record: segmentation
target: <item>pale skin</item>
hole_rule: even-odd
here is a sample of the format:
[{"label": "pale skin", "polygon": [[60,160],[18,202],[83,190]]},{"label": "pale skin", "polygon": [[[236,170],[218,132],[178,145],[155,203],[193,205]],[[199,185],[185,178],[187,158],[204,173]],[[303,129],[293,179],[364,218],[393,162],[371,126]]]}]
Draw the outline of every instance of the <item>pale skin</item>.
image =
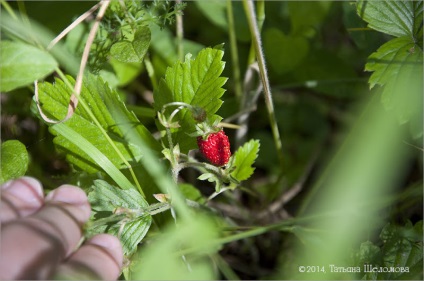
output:
[{"label": "pale skin", "polygon": [[28,280],[43,279],[75,279],[84,280],[91,279],[116,280],[120,275],[123,259],[122,248],[120,242],[116,237],[105,234],[96,235],[79,246],[82,236],[82,226],[90,217],[90,205],[84,191],[75,186],[63,185],[52,191],[44,197],[42,185],[34,178],[24,177],[6,183],[1,186],[0,220],[1,224],[0,247],[0,280],[9,280],[24,279]]}]

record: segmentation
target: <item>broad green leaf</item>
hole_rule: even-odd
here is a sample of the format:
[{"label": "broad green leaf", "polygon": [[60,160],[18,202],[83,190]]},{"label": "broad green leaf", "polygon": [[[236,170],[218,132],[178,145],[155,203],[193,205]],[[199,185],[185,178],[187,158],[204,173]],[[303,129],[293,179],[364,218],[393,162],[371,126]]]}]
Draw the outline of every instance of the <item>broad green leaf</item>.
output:
[{"label": "broad green leaf", "polygon": [[247,180],[253,173],[255,168],[251,166],[255,163],[254,162],[258,155],[260,144],[258,140],[250,140],[237,150],[233,156],[232,155],[233,159],[230,166],[235,167],[235,169],[231,174],[232,177],[239,181]]},{"label": "broad green leaf", "polygon": [[104,154],[85,138],[64,123],[60,123],[52,126],[52,130],[68,141],[73,145],[79,148],[91,159],[109,175],[121,188],[126,189],[130,189],[134,187],[128,180],[115,166]]},{"label": "broad green leaf", "polygon": [[7,41],[1,41],[0,44],[0,91],[5,92],[33,83],[34,81],[45,77],[52,72],[57,66],[56,60],[48,53],[35,47],[22,43]]},{"label": "broad green leaf", "polygon": [[390,81],[401,72],[408,68],[415,68],[417,71],[419,67],[422,67],[423,55],[422,51],[412,42],[410,38],[405,36],[406,37],[401,37],[391,40],[383,45],[374,53],[369,56],[368,61],[365,67],[365,71],[374,71],[369,80],[370,88],[373,88],[376,84],[383,85]]},{"label": "broad green leaf", "polygon": [[[185,62],[177,62],[173,66],[168,68],[164,78],[160,81],[158,89],[154,91],[155,109],[160,112],[164,105],[173,102],[182,102],[203,108],[207,112],[207,117],[211,120],[215,120],[221,117],[214,115],[222,104],[221,96],[226,92],[222,87],[228,79],[220,77],[225,65],[222,59],[224,52],[219,49],[206,48],[200,52],[195,59],[192,59],[190,54],[186,55]],[[180,123],[181,128],[174,136],[175,143],[179,143],[181,151],[185,153],[189,150],[196,147],[196,143],[195,138],[191,138],[186,134],[195,132],[195,121],[188,110],[184,109],[179,112],[174,119]]]},{"label": "broad green leaf", "polygon": [[110,52],[113,57],[117,60],[122,62],[133,63],[141,63],[148,49],[150,43],[151,37],[151,33],[149,27],[145,26],[141,26],[135,33],[132,41],[125,40],[115,43],[111,48]]},{"label": "broad green leaf", "polygon": [[309,44],[306,38],[300,36],[290,35],[286,35],[281,31],[275,28],[270,28],[265,30],[264,37],[264,48],[267,55],[269,59],[269,63],[272,68],[276,73],[281,74],[289,72],[292,70],[304,60],[307,55],[309,51]]},{"label": "broad green leaf", "polygon": [[374,267],[403,268],[404,270],[381,272],[368,272],[361,278],[367,280],[396,280],[400,279],[407,280],[421,280],[423,272],[423,224],[421,220],[414,225],[409,222],[403,226],[399,226],[391,224],[386,225],[381,232],[380,238],[384,245],[379,249],[369,241],[366,245],[362,245],[356,256],[361,257],[358,264],[362,269],[364,264],[370,264]]},{"label": "broad green leaf", "polygon": [[[168,227],[153,243],[149,243],[146,248],[141,249],[131,265],[131,280],[212,280],[216,278],[213,269],[212,264],[206,255],[216,253],[218,249],[211,242],[217,239],[217,228],[209,218],[198,215],[192,220],[185,220],[179,221],[178,227],[174,227],[172,222]],[[197,249],[193,255],[186,255],[182,256],[179,252],[185,249]]]},{"label": "broad green leaf", "polygon": [[[110,110],[123,110],[127,115],[132,115],[133,127],[138,133],[152,149],[157,150],[161,147],[159,144],[142,124],[138,122],[135,116],[127,110],[118,97],[117,93],[113,91],[103,82],[101,78],[89,75],[84,81],[80,98],[89,106],[91,111],[127,161],[135,162],[139,161],[142,156],[141,147],[127,142],[125,138],[125,133],[120,130],[111,114]],[[74,114],[65,124],[75,131],[94,146],[112,162],[114,166],[120,169],[127,168],[117,153],[105,137],[101,131],[93,122],[89,114],[80,104],[77,108]],[[66,115],[71,90],[60,79],[56,79],[56,83],[52,84],[46,82],[39,85],[39,94],[43,112],[52,118],[60,120]],[[56,135],[54,142],[57,147],[62,151],[66,153],[67,160],[77,167],[90,173],[101,171],[103,168],[84,152],[82,148],[77,146],[59,134],[51,127],[52,132]],[[69,77],[69,81],[73,86],[74,80]],[[115,100],[111,101],[111,97],[115,97]]]},{"label": "broad green leaf", "polygon": [[149,229],[153,218],[147,213],[133,217],[129,216],[125,220],[120,222],[114,221],[98,225],[100,219],[113,218],[118,208],[133,210],[142,210],[149,205],[142,196],[134,189],[123,190],[109,184],[102,180],[95,180],[93,186],[88,194],[88,198],[93,211],[92,218],[96,220],[94,227],[88,229],[89,234],[92,235],[105,232],[119,237],[121,241],[125,255],[130,255],[137,250],[137,246],[144,237]]},{"label": "broad green leaf", "polygon": [[369,27],[381,32],[389,34],[396,37],[407,36],[417,42],[422,42],[423,1],[369,1],[359,0],[357,3],[357,12],[359,16],[367,22]]},{"label": "broad green leaf", "polygon": [[26,172],[28,167],[29,159],[28,154],[26,148],[22,143],[17,140],[11,140],[1,143],[1,161],[0,185],[7,181],[16,178],[23,176]]},{"label": "broad green leaf", "polygon": [[366,70],[374,72],[369,79],[370,87],[374,87],[377,84],[383,86],[381,100],[386,110],[393,111],[401,124],[410,122],[409,126],[411,133],[414,138],[418,138],[422,136],[422,125],[417,125],[422,123],[422,100],[423,82],[422,78],[423,72],[423,52],[407,37],[401,37],[392,40],[386,43],[370,56],[366,65]]}]

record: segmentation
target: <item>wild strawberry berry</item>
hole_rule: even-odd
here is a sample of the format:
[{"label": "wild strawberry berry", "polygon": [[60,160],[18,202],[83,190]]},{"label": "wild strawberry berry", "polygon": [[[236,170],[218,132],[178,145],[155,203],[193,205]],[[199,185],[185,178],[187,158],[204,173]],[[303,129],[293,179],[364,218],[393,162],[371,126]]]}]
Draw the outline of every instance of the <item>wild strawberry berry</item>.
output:
[{"label": "wild strawberry berry", "polygon": [[215,133],[209,134],[205,140],[200,135],[197,139],[198,146],[201,152],[210,163],[217,166],[222,166],[228,163],[231,155],[229,139],[223,130]]}]

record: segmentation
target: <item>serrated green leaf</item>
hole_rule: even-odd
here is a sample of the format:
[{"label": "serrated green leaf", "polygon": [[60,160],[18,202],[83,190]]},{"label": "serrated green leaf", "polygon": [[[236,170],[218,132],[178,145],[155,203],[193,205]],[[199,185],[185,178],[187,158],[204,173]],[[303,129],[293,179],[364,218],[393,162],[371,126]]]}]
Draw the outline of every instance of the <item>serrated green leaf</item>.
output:
[{"label": "serrated green leaf", "polygon": [[117,60],[121,62],[132,63],[141,63],[149,47],[150,42],[151,38],[151,33],[149,27],[145,26],[142,26],[135,32],[133,41],[124,40],[116,43],[112,45],[110,52],[113,57]]},{"label": "serrated green leaf", "polygon": [[392,40],[386,43],[370,56],[366,65],[365,69],[369,71],[374,71],[369,80],[371,89],[377,84],[383,86],[381,100],[386,110],[394,112],[398,120],[401,124],[410,122],[409,126],[412,134],[415,138],[422,136],[422,126],[416,126],[416,124],[422,124],[422,100],[423,82],[422,78],[423,72],[423,54],[420,48],[416,45],[407,37],[401,37]]},{"label": "serrated green leaf", "polygon": [[93,145],[90,142],[64,123],[60,123],[52,126],[53,131],[57,133],[72,145],[81,149],[81,151],[87,155],[89,159],[93,161],[107,173],[121,188],[126,189],[132,189],[133,185],[129,181],[102,152]]},{"label": "serrated green leaf", "polygon": [[[128,111],[120,100],[117,93],[113,91],[104,83],[100,77],[89,75],[84,80],[80,98],[84,100],[90,107],[91,111],[106,131],[127,161],[137,161],[141,158],[142,154],[141,148],[128,142],[125,138],[125,134],[119,128],[112,114],[115,111],[120,111],[129,116],[128,118],[134,123],[134,129],[145,142],[153,149],[159,151],[160,145],[134,115]],[[89,114],[82,106],[78,106],[73,116],[65,124],[74,130],[98,149],[119,169],[126,167],[117,153],[106,139],[99,128],[93,123]],[[46,82],[39,85],[39,96],[43,112],[52,118],[60,120],[64,117],[66,113],[71,92],[62,80],[56,78],[56,83],[52,84]],[[57,147],[66,153],[67,160],[79,168],[88,172],[93,173],[102,170],[101,166],[83,152],[81,148],[76,146],[52,129],[52,133],[56,135],[54,142]],[[76,82],[69,76],[69,80],[72,85]]]},{"label": "serrated green leaf", "polygon": [[409,37],[401,37],[391,40],[383,45],[374,53],[369,56],[368,61],[365,67],[365,71],[374,71],[369,80],[370,86],[372,89],[376,84],[383,85],[389,81],[400,72],[405,71],[402,69],[413,67],[417,70],[422,67],[423,55],[421,50],[415,48],[418,48]]},{"label": "serrated green leaf", "polygon": [[12,90],[29,84],[36,80],[41,79],[53,72],[53,71],[57,66],[57,62],[50,54],[35,47],[23,43],[8,41],[0,41],[0,91],[4,92]]},{"label": "serrated green leaf", "polygon": [[237,180],[242,181],[247,179],[254,173],[255,168],[251,166],[253,165],[258,155],[260,145],[259,140],[251,140],[246,143],[236,151],[232,157],[234,158],[232,161],[231,166],[236,168],[231,172],[231,176]]},{"label": "serrated green leaf", "polygon": [[[123,190],[113,186],[102,180],[96,180],[91,188],[91,190],[87,195],[93,211],[92,217],[98,219],[112,216],[116,208],[120,207],[135,210],[139,210],[148,207],[148,204],[144,198],[134,189]],[[99,225],[88,230],[89,234],[92,235],[105,232],[119,237],[121,241],[125,255],[130,255],[137,250],[137,246],[144,237],[149,229],[153,218],[147,213],[144,215],[133,218],[129,218],[119,223],[115,222]]]},{"label": "serrated green leaf", "polygon": [[407,36],[417,42],[422,41],[423,2],[424,1],[367,1],[361,0],[357,2],[357,12],[359,16],[367,22],[369,27],[381,32],[389,34],[396,37]]},{"label": "serrated green leaf", "polygon": [[[215,114],[222,104],[221,96],[226,92],[222,87],[228,79],[220,77],[225,65],[222,59],[224,52],[218,49],[207,48],[199,52],[195,59],[192,59],[190,54],[186,56],[185,61],[176,63],[166,71],[165,78],[161,79],[158,89],[154,92],[155,108],[159,112],[165,104],[173,102],[182,102],[203,108],[206,112],[209,119],[214,120],[220,117]],[[183,109],[178,114],[176,118],[181,126],[178,132],[173,136],[176,143],[179,143],[182,152],[186,154],[188,150],[196,148],[196,143],[195,138],[189,138],[186,134],[194,131],[195,121],[190,113],[187,109]]]},{"label": "serrated green leaf", "polygon": [[1,158],[0,165],[1,163],[0,185],[9,180],[23,176],[26,172],[28,167],[29,159],[27,151],[25,145],[17,140],[9,140],[1,143]]},{"label": "serrated green leaf", "polygon": [[423,225],[421,220],[414,225],[409,222],[403,226],[399,226],[391,224],[387,224],[382,230],[380,234],[380,238],[384,245],[380,249],[370,242],[365,246],[361,245],[361,248],[357,255],[362,253],[362,258],[358,264],[361,268],[365,264],[370,264],[374,267],[399,268],[403,268],[403,270],[394,271],[390,270],[378,272],[366,272],[362,279],[371,280],[393,280],[397,279],[410,280],[421,280],[423,273]]}]

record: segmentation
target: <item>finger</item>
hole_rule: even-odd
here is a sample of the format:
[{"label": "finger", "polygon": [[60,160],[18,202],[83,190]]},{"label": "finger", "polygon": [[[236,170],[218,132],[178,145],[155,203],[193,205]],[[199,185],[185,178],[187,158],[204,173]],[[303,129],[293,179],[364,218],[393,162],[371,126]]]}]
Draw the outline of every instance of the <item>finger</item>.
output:
[{"label": "finger", "polygon": [[42,206],[44,199],[42,184],[36,179],[29,177],[22,177],[15,180],[11,180],[5,183],[1,187],[0,221],[2,223],[15,219],[19,217],[24,217],[34,213]]},{"label": "finger", "polygon": [[100,234],[91,238],[68,259],[67,262],[60,266],[56,275],[56,277],[65,278],[74,278],[82,280],[94,279],[111,280],[115,280],[119,277],[121,270],[123,259],[122,247],[118,238],[107,234]]},{"label": "finger", "polygon": [[0,264],[1,279],[45,279],[49,277],[53,270],[61,260],[75,248],[81,238],[81,226],[89,218],[90,208],[86,195],[82,190],[76,187],[66,185],[58,188],[47,196],[45,205],[36,213],[28,217],[6,223],[2,225]]}]

